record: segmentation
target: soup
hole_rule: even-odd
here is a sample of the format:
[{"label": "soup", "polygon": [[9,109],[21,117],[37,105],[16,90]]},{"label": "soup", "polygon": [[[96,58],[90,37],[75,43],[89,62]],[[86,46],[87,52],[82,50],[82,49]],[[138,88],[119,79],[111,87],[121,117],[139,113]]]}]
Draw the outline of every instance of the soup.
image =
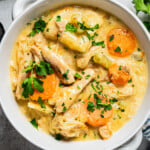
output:
[{"label": "soup", "polygon": [[147,69],[147,63],[144,52],[134,34],[129,28],[114,16],[96,8],[92,8],[81,6],[64,6],[66,7],[48,11],[40,17],[35,19],[26,25],[15,42],[10,63],[10,74],[12,89],[17,102],[22,112],[36,129],[41,130],[52,135],[58,140],[83,140],[108,139],[128,121],[132,118],[137,111],[143,99],[146,89],[148,76]]}]

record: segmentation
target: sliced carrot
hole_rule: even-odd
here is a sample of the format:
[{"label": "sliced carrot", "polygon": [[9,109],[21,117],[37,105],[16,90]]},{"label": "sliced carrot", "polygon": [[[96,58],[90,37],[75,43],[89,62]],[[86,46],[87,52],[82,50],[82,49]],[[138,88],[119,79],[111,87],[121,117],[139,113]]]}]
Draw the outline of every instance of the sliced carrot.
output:
[{"label": "sliced carrot", "polygon": [[[126,29],[119,27],[121,28],[114,28],[111,30],[109,32],[107,36],[107,45],[109,53],[112,55],[120,57],[124,57],[128,56],[135,50],[136,46],[136,40],[135,36],[130,30]],[[120,48],[120,50],[116,50],[118,49]]]},{"label": "sliced carrot", "polygon": [[33,100],[38,100],[39,96],[40,98],[41,96],[42,100],[46,100],[52,97],[56,90],[57,82],[56,76],[54,73],[50,75],[45,76],[47,77],[43,79],[41,79],[43,82],[44,93],[43,91],[42,93],[37,91],[38,90],[35,90],[32,96],[29,97]]},{"label": "sliced carrot", "polygon": [[129,72],[125,66],[120,66],[116,64],[114,64],[110,66],[108,73],[109,77],[112,82],[113,83],[117,85],[123,85],[127,83],[130,78],[130,76]]},{"label": "sliced carrot", "polygon": [[[90,110],[89,112],[86,108],[88,115],[87,123],[92,126],[95,127],[97,127],[102,126],[107,124],[109,120],[112,116],[113,115],[113,111],[112,109],[110,110],[104,111],[102,114],[103,108],[98,109],[94,108],[96,109],[92,112]],[[87,109],[88,103],[89,102],[94,102],[92,103],[96,104],[96,102],[92,96],[90,99],[85,101],[85,106]],[[108,103],[107,100],[108,102],[107,98],[101,95],[100,94],[99,98],[102,98],[102,103]]]}]

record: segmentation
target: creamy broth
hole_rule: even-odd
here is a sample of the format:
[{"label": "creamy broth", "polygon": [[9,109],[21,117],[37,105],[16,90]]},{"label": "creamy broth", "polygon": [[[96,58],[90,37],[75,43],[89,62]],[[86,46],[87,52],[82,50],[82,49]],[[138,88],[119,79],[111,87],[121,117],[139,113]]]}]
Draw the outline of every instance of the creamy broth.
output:
[{"label": "creamy broth", "polygon": [[[85,118],[81,117],[83,119],[75,118],[75,124],[77,120],[85,125],[80,124],[77,128],[76,126],[70,131],[66,131],[67,125],[69,126],[73,122],[63,125],[54,120],[61,117],[63,118],[65,113],[68,118],[70,114],[68,112],[73,107],[77,107],[78,103],[81,106],[86,104],[85,100],[90,99],[89,96],[94,94],[95,92],[93,89],[92,85],[96,88],[97,81],[100,87],[104,88],[102,92],[108,99],[116,98],[118,100],[111,104],[113,111],[113,115],[106,124],[102,126],[107,126],[110,134],[118,130],[135,115],[141,103],[145,93],[147,85],[148,75],[147,67],[147,63],[146,59],[144,55],[144,51],[141,47],[137,39],[135,37],[136,46],[131,54],[125,57],[120,57],[112,55],[108,50],[108,41],[107,36],[111,29],[116,28],[122,28],[126,30],[129,30],[124,23],[123,23],[115,17],[105,12],[98,9],[80,6],[66,6],[68,7],[61,8],[54,10],[48,11],[41,17],[47,24],[43,32],[40,32],[46,40],[50,52],[53,51],[58,54],[63,61],[75,72],[79,72],[81,76],[84,76],[84,70],[88,68],[94,70],[95,76],[94,74],[93,80],[97,80],[95,81],[89,81],[71,105],[65,112],[57,112],[57,97],[70,96],[70,92],[66,92],[66,95],[63,95],[66,88],[75,85],[66,85],[60,86],[59,84],[63,82],[60,80],[60,76],[56,74],[56,79],[57,83],[55,92],[49,100],[43,100],[46,106],[46,110],[40,106],[37,100],[32,100],[30,96],[26,101],[26,99],[18,98],[16,95],[16,91],[17,89],[21,59],[25,58],[21,56],[20,51],[30,53],[30,43],[26,46],[20,46],[24,41],[26,44],[26,39],[34,39],[34,36],[29,37],[28,35],[33,31],[34,24],[40,18],[37,18],[26,25],[22,31],[19,35],[15,43],[12,51],[12,55],[10,63],[10,76],[11,80],[12,90],[13,91],[19,106],[24,115],[26,116],[28,121],[31,121],[34,117],[38,125],[38,129],[43,131],[49,134],[55,135],[60,133],[65,139],[70,140],[83,140],[106,139],[99,131],[101,126],[93,127],[89,126],[87,122],[81,120],[86,120]],[[54,34],[47,35],[51,30],[55,30],[50,22],[54,20],[62,20],[65,22],[72,15],[76,15],[78,19],[83,18],[87,21],[87,26],[91,27],[95,26],[95,22],[100,22],[99,28],[95,30],[97,34],[94,38],[95,42],[104,41],[105,46],[103,45],[98,45],[99,48],[97,52],[105,56],[114,64],[118,64],[121,66],[126,66],[128,69],[131,76],[129,81],[123,86],[113,84],[110,80],[108,76],[108,69],[97,63],[94,63],[92,57],[91,58],[88,64],[84,69],[77,66],[77,60],[79,59],[83,49],[68,46],[68,43],[73,44],[69,39],[60,37],[62,33],[57,34],[57,39],[53,40],[51,36]],[[83,33],[80,33],[76,36],[81,36],[83,43],[84,48],[84,41],[86,44],[87,32]],[[61,23],[59,27],[63,27],[63,22],[57,21]],[[52,67],[55,73],[55,66],[52,65]],[[80,82],[81,80],[76,79],[75,82]],[[62,125],[62,129],[58,129],[57,125],[61,127]],[[74,135],[74,132],[80,133],[78,135]],[[51,25],[49,30],[48,28],[49,24]],[[88,46],[88,50],[92,45]],[[22,84],[23,80],[19,83]],[[71,102],[72,97],[70,97]],[[56,114],[54,117],[54,112]],[[33,58],[36,60],[36,57]],[[61,16],[61,18],[57,16]],[[34,33],[37,35],[38,33]],[[113,38],[115,39],[115,35]],[[32,52],[32,56],[34,55]],[[20,60],[18,59],[20,56]],[[84,63],[80,65],[84,65]],[[135,54],[140,53],[142,54]],[[82,130],[84,131],[77,131]]]}]

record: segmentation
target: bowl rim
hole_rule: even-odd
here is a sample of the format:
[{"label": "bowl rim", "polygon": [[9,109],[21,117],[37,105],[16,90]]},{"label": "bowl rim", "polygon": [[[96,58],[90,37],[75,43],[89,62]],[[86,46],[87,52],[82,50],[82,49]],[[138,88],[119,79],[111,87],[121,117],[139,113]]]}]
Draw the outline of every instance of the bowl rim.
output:
[{"label": "bowl rim", "polygon": [[[8,114],[7,109],[8,108],[4,106],[1,96],[0,97],[0,103],[2,107],[2,109],[5,115],[11,124],[16,130],[18,133],[22,135],[22,137],[23,137],[28,141],[36,146],[41,147],[39,148],[43,148],[45,149],[45,147],[44,147],[39,143],[38,143],[31,138],[31,137],[24,134],[24,130],[23,132],[20,128],[16,128],[16,124],[15,123]],[[121,8],[124,11],[129,14],[132,18],[133,19],[137,22],[143,31],[144,36],[149,40],[147,41],[150,41],[150,37],[147,30],[146,29],[140,20],[132,11],[122,4],[117,1],[113,0],[108,0],[112,5],[116,5],[116,6]],[[46,0],[42,0],[40,1],[35,2],[37,3],[32,4],[32,6],[28,8],[19,16],[14,20],[16,21],[13,21],[11,25],[10,25],[8,30],[4,36],[1,42],[0,49],[0,54],[2,50],[1,46],[2,47],[4,46],[2,46],[5,40],[5,39],[9,38],[7,36],[11,30],[14,25],[19,22],[20,19],[25,16],[27,12],[33,9],[38,5],[43,3],[44,1],[48,1]],[[127,138],[123,140],[118,143],[114,146],[114,144],[112,148],[113,148],[113,149],[118,147],[123,144],[136,134],[137,131],[141,128],[143,124],[146,120],[149,114],[149,112],[146,112],[148,113],[144,116],[143,120],[144,121],[140,123],[142,124],[139,124],[138,128],[135,130],[134,131],[130,136],[126,137]]]}]

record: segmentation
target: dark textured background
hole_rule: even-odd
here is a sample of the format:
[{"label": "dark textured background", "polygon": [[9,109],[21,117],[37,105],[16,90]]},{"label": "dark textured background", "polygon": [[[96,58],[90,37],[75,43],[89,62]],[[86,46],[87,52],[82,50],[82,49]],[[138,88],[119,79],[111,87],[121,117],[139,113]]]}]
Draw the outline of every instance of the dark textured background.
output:
[{"label": "dark textured background", "polygon": [[[0,150],[40,150],[40,149],[30,143],[19,134],[12,126],[8,121],[5,116],[0,106]],[[12,21],[12,8],[15,1],[16,0],[0,0],[0,21],[3,25],[5,29],[6,30],[7,30]],[[150,142],[149,142],[143,138],[142,144],[141,145],[138,150],[150,150]]]}]

